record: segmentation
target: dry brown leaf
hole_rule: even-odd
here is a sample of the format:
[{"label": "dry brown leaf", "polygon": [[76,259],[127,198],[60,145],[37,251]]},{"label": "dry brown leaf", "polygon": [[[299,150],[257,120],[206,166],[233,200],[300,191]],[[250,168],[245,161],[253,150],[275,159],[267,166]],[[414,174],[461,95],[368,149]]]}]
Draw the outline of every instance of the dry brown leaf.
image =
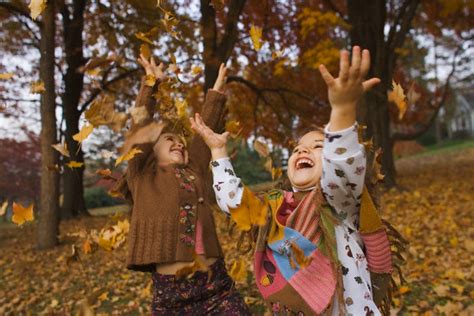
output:
[{"label": "dry brown leaf", "polygon": [[270,152],[268,145],[258,140],[255,140],[253,146],[254,148],[260,156],[260,157],[264,158],[268,156]]},{"label": "dry brown leaf", "polygon": [[401,120],[405,114],[407,109],[407,106],[406,97],[402,87],[394,81],[392,81],[393,90],[388,92],[388,98],[389,102],[392,102],[396,104],[399,110],[399,120]]},{"label": "dry brown leaf", "polygon": [[70,157],[70,154],[66,143],[60,143],[52,145],[51,145],[52,147],[64,156],[66,157]]},{"label": "dry brown leaf", "polygon": [[262,40],[262,28],[254,25],[252,25],[249,34],[250,32],[250,35],[254,49],[258,52],[261,49],[263,41]]},{"label": "dry brown leaf", "polygon": [[44,82],[40,80],[38,81],[32,82],[30,88],[30,93],[35,94],[41,94],[45,92],[46,91],[45,89]]}]

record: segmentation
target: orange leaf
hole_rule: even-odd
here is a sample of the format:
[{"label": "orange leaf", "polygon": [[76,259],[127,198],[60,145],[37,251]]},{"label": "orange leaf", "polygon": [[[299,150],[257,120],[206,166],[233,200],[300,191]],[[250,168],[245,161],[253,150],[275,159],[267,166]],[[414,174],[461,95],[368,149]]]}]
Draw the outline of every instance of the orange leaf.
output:
[{"label": "orange leaf", "polygon": [[84,164],[83,162],[71,161],[65,165],[72,169],[75,168],[81,168]]},{"label": "orange leaf", "polygon": [[92,251],[92,246],[90,242],[88,241],[90,240],[87,240],[83,243],[82,248],[84,253],[87,254],[91,253]]},{"label": "orange leaf", "polygon": [[403,117],[407,109],[407,106],[406,97],[404,93],[403,89],[400,84],[398,84],[394,81],[392,81],[393,89],[392,91],[389,91],[388,96],[388,100],[396,104],[399,110],[399,119],[400,121]]},{"label": "orange leaf", "polygon": [[73,134],[73,139],[77,141],[79,143],[83,142],[92,132],[94,130],[94,126],[89,124],[87,124],[83,126],[80,132],[74,135]]},{"label": "orange leaf", "polygon": [[33,221],[34,219],[33,209],[34,205],[33,202],[30,206],[26,207],[25,207],[15,202],[13,202],[13,211],[12,222],[20,226],[24,224],[25,222],[29,221]]},{"label": "orange leaf", "polygon": [[139,154],[144,152],[137,148],[132,148],[130,151],[123,155],[117,158],[116,163],[115,161],[115,166],[117,166],[123,162],[126,161],[128,161],[135,157],[135,155]]}]

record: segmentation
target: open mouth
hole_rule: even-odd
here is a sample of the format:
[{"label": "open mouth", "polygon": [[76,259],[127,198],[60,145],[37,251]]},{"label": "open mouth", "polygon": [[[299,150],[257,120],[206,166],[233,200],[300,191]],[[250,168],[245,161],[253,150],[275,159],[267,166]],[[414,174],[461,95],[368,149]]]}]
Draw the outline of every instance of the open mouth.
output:
[{"label": "open mouth", "polygon": [[176,148],[173,149],[172,148],[170,152],[173,153],[178,154],[182,157],[184,157],[184,153],[182,149]]},{"label": "open mouth", "polygon": [[295,166],[296,164],[296,170],[304,169],[308,168],[312,168],[315,165],[313,161],[307,158],[300,158],[296,161]]}]

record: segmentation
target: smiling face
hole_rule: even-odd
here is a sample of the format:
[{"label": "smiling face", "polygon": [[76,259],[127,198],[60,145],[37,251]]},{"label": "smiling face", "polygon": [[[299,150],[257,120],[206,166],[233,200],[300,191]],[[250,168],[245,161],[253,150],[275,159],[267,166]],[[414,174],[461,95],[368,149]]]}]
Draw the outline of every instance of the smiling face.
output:
[{"label": "smiling face", "polygon": [[313,131],[306,134],[302,137],[293,151],[288,161],[288,177],[293,187],[299,190],[303,190],[311,188],[318,184],[322,174],[322,151],[324,136],[321,132]]},{"label": "smiling face", "polygon": [[164,166],[172,164],[188,164],[188,153],[182,139],[178,135],[171,133],[163,133],[158,139],[153,149],[157,160],[158,164]]}]

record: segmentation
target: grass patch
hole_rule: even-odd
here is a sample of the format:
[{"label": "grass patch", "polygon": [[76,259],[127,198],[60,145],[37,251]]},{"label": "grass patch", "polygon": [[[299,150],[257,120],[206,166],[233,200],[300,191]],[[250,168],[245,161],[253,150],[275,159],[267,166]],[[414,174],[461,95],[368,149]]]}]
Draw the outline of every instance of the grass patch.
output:
[{"label": "grass patch", "polygon": [[455,151],[468,148],[474,148],[474,140],[452,140],[454,141],[449,141],[438,144],[427,146],[425,151],[413,155],[410,157],[417,156],[435,155],[449,153]]}]

